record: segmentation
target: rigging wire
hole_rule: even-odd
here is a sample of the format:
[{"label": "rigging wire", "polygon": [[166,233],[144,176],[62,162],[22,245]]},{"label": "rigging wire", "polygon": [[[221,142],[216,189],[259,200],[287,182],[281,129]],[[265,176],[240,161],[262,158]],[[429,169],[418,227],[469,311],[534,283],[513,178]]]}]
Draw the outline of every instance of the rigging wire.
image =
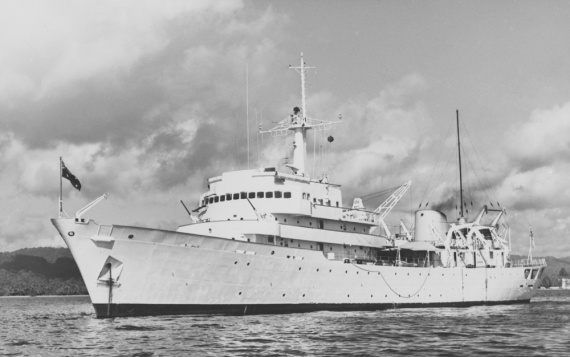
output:
[{"label": "rigging wire", "polygon": [[398,186],[390,188],[384,190],[369,194],[361,196],[360,197],[363,202],[365,202],[378,197],[386,194],[392,192],[390,191],[395,191],[402,186]]},{"label": "rigging wire", "polygon": [[[420,206],[423,201],[431,183],[434,174],[437,167],[439,163],[440,158],[446,143],[449,138],[449,133],[452,127],[451,122],[448,126],[448,130],[445,136],[445,140],[443,140],[440,149],[436,162],[432,170],[432,172],[428,181],[428,184],[425,189],[420,202]],[[429,203],[429,198],[428,201]]]},{"label": "rigging wire", "polygon": [[[441,182],[441,180],[451,160],[451,159],[455,153],[455,150],[451,150],[443,170],[442,171],[439,177],[437,182]],[[427,201],[426,206],[427,208],[427,203],[428,205],[433,195],[433,190],[428,197],[428,201]],[[422,200],[423,202],[423,199]]]},{"label": "rigging wire", "polygon": [[[462,124],[464,128],[470,143],[470,144],[474,151],[479,162],[480,167],[483,168],[483,166],[480,158],[477,151],[476,151],[468,131],[467,128],[463,122],[462,123]],[[483,170],[483,172],[489,188],[493,196],[494,200],[498,202],[498,200],[493,189],[490,181],[487,175],[485,170]]]}]

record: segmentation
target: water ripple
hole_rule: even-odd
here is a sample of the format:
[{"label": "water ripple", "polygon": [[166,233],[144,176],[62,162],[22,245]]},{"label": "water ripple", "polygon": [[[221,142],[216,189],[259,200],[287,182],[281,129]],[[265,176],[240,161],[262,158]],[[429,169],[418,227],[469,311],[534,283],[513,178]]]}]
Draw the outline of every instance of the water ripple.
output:
[{"label": "water ripple", "polygon": [[412,355],[433,356],[494,356],[498,355],[535,356],[566,356],[570,345],[570,295],[565,296],[539,297],[526,305],[429,309],[404,309],[369,312],[319,312],[304,314],[241,316],[175,316],[110,319],[96,319],[88,297],[18,298],[0,299],[0,355],[77,356],[252,356],[348,356],[408,356]]}]

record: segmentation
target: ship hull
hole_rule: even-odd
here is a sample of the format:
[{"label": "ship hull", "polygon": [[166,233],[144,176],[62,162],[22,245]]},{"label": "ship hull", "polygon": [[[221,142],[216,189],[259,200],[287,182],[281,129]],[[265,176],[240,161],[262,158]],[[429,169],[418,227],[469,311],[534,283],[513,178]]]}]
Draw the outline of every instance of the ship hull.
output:
[{"label": "ship hull", "polygon": [[444,307],[527,303],[531,300],[540,272],[529,279],[528,268],[464,268],[404,267],[348,264],[327,259],[321,251],[268,245],[175,232],[123,226],[100,226],[92,222],[81,225],[65,218],[52,221],[69,247],[82,275],[98,317],[186,314],[226,314],[230,315],[308,312],[321,310],[340,311],[365,311],[395,308]]}]

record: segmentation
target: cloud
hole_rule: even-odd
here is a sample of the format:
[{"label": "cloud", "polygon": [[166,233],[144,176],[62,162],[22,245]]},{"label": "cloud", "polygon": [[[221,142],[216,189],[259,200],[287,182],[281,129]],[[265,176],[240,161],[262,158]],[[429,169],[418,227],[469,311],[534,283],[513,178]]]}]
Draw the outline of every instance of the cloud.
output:
[{"label": "cloud", "polygon": [[516,162],[519,170],[523,172],[530,171],[559,162],[570,162],[570,155],[567,154],[570,150],[570,116],[570,102],[563,105],[554,107],[549,109],[539,109],[532,112],[530,116],[530,120],[512,127],[508,132],[505,142],[510,158]]},{"label": "cloud", "polygon": [[164,31],[165,23],[183,16],[194,20],[207,13],[228,14],[243,6],[240,1],[172,1],[168,3],[128,1],[121,2],[103,1],[78,3],[73,1],[19,1],[5,3],[0,18],[0,47],[11,50],[4,53],[1,64],[0,101],[19,99],[23,98],[37,100],[49,95],[72,83],[102,75],[114,74],[127,71],[141,59],[164,48],[169,43]]}]

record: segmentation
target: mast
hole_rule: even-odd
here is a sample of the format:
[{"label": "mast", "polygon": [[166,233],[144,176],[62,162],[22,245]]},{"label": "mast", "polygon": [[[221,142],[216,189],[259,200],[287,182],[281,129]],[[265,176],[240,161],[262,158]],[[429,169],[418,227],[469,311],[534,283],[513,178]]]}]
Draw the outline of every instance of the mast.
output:
[{"label": "mast", "polygon": [[459,113],[457,109],[456,112],[457,133],[458,147],[459,165],[460,187],[460,220],[464,219],[463,210],[463,197],[462,176],[461,155],[460,137],[459,128]]},{"label": "mast", "polygon": [[307,176],[307,171],[306,167],[307,153],[306,147],[307,143],[307,131],[312,130],[317,131],[330,129],[331,125],[339,122],[334,122],[310,118],[307,116],[306,101],[306,90],[305,86],[306,80],[306,71],[316,67],[306,67],[304,61],[302,52],[301,55],[301,65],[298,67],[288,67],[297,71],[301,77],[301,94],[302,108],[295,107],[292,114],[286,117],[279,122],[277,126],[265,131],[260,130],[260,134],[269,133],[273,136],[278,136],[285,135],[292,131],[294,136],[293,153],[293,163],[285,165],[293,170],[294,174],[301,176]]},{"label": "mast", "polygon": [[60,186],[59,205],[59,218],[63,218],[63,211],[62,192],[62,178],[63,174],[62,170],[63,165],[62,164],[62,158],[60,155],[60,167],[59,174]]},{"label": "mast", "polygon": [[[306,101],[305,88],[305,69],[304,64],[303,53],[301,53],[301,64],[300,69],[301,81],[302,101],[302,114],[304,119],[308,118],[307,117]],[[313,68],[315,67],[310,67]]]}]

